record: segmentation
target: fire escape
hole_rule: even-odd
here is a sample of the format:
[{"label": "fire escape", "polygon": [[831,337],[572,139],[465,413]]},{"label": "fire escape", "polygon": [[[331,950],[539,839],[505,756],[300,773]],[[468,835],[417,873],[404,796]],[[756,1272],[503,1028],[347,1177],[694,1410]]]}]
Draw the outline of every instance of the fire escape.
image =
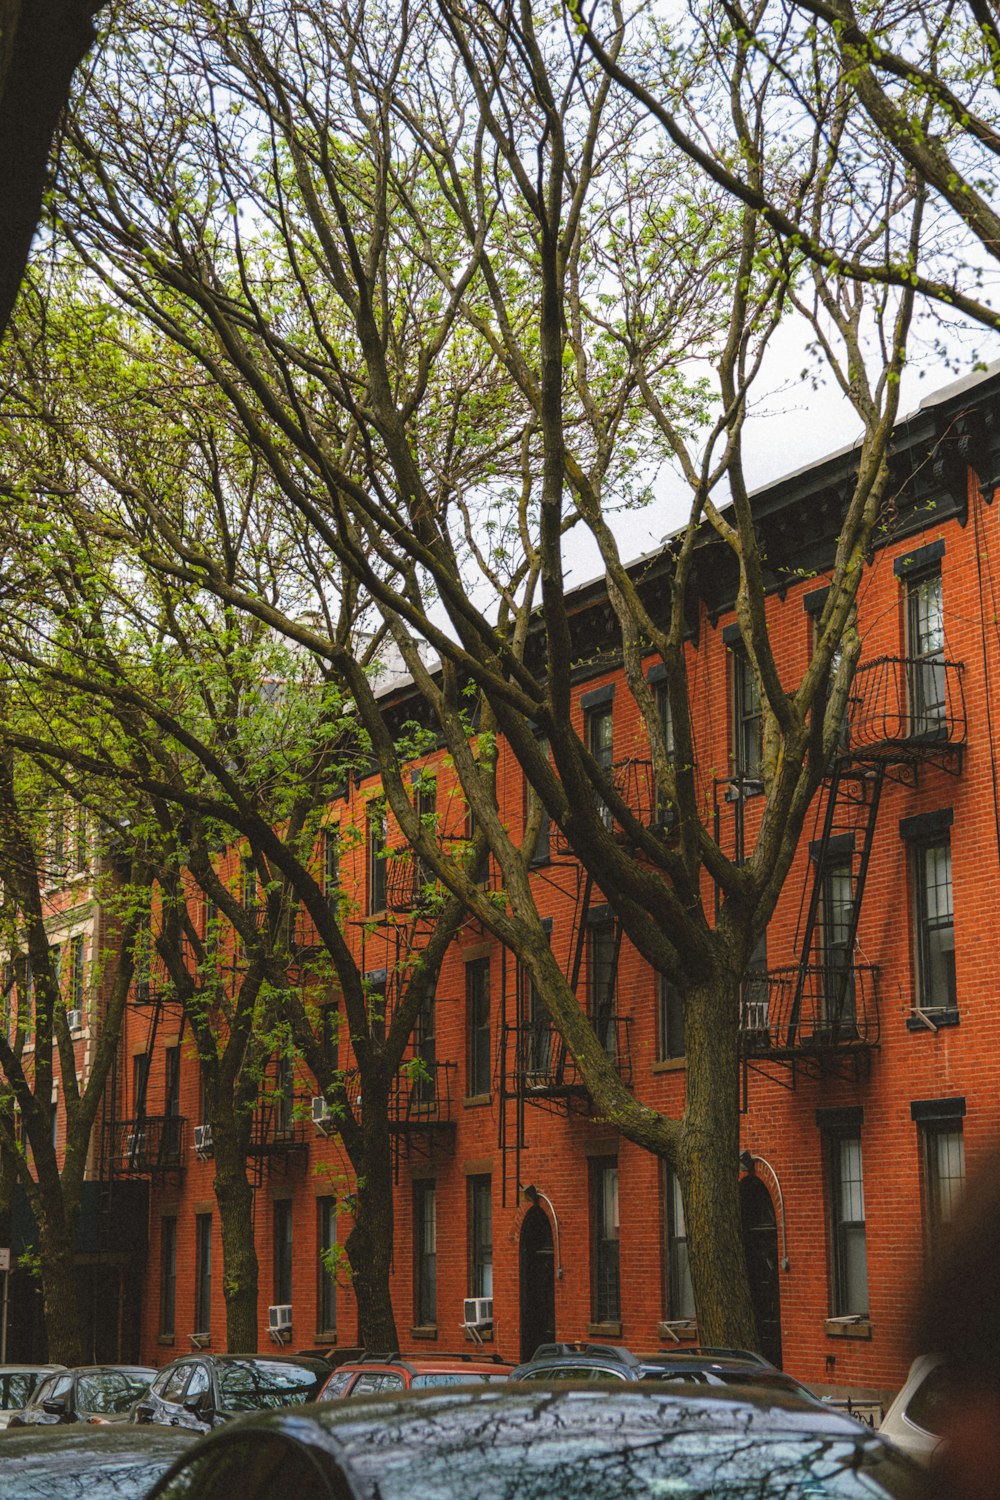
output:
[{"label": "fire escape", "polygon": [[[435,1003],[434,998],[419,1014],[401,1064],[390,1084],[387,1115],[394,1149],[394,1171],[398,1179],[400,1156],[431,1158],[441,1144],[453,1150],[456,1132],[456,1105],[458,1062],[437,1057]],[[442,901],[442,892],[431,871],[425,868],[414,851],[405,846],[386,851],[384,909],[365,920],[381,928],[388,960],[384,969],[367,976],[383,991],[386,1021],[395,1012],[412,969],[412,957],[419,954]],[[353,1087],[352,1075],[348,1075],[349,1088]]]},{"label": "fire escape", "polygon": [[818,811],[818,837],[809,845],[812,877],[805,887],[796,936],[797,962],[746,976],[742,1019],[745,1097],[747,1068],[770,1073],[772,1063],[790,1071],[793,1088],[797,1069],[813,1076],[856,1076],[868,1068],[879,1039],[878,967],[858,960],[856,940],[883,791],[887,780],[915,787],[922,765],[959,774],[967,735],[961,664],[948,660],[942,650],[923,657],[881,657],[858,666],[841,748],[833,757]]},{"label": "fire escape", "polygon": [[[152,1114],[147,1109],[150,1072],[159,1028],[167,1007],[178,1002],[143,976],[137,982],[129,1006],[138,1017],[145,1013],[147,1020],[146,1047],[134,1060],[133,1113],[125,1118],[119,1114],[119,1099],[126,1091],[127,1084],[120,1077],[117,1065],[113,1070],[102,1132],[100,1178],[110,1186],[117,1179],[160,1179],[180,1176],[185,1164],[186,1121],[177,1111],[179,1078],[166,1081],[163,1113]],[[176,1056],[179,1061],[179,1040]],[[184,1022],[182,1011],[181,1034]]]}]

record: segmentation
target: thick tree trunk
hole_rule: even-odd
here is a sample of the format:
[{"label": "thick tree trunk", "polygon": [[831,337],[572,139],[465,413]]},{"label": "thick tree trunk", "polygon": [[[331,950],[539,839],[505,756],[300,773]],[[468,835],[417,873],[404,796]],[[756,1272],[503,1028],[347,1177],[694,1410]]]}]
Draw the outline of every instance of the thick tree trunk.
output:
[{"label": "thick tree trunk", "polygon": [[252,1353],[258,1350],[258,1262],[254,1238],[253,1191],[246,1174],[246,1155],[239,1145],[235,1128],[231,1131],[213,1122],[216,1172],[214,1190],[219,1210],[223,1255],[222,1274],[226,1316],[226,1347],[231,1353]]},{"label": "thick tree trunk", "polygon": [[709,1346],[759,1348],[759,1340],[750,1294],[742,1236],[739,1197],[739,985],[724,971],[714,981],[693,990],[688,997],[686,1037],[687,1055],[687,1099],[681,1139],[681,1170],[684,1183],[689,1254],[700,1342]]},{"label": "thick tree trunk", "polygon": [[390,1137],[384,1115],[365,1120],[364,1162],[355,1166],[357,1179],[355,1221],[345,1246],[350,1266],[359,1319],[359,1340],[366,1349],[377,1351],[396,1351],[399,1345],[390,1289],[390,1274],[393,1240],[393,1205]]},{"label": "thick tree trunk", "polygon": [[67,1216],[60,1196],[59,1203],[36,1202],[44,1317],[47,1335],[49,1360],[69,1367],[86,1363],[90,1355],[84,1344],[75,1255],[75,1215]]}]

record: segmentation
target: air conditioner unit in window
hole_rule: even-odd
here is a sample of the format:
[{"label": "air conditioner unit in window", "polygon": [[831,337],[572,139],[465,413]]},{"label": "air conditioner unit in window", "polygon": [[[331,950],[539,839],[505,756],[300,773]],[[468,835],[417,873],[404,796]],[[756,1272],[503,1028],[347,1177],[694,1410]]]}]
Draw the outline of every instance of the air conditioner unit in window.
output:
[{"label": "air conditioner unit in window", "polygon": [[274,1342],[281,1344],[290,1340],[292,1325],[292,1304],[282,1304],[268,1307],[268,1328],[270,1336]]},{"label": "air conditioner unit in window", "polygon": [[463,1326],[468,1329],[492,1326],[493,1318],[493,1297],[469,1297],[464,1300]]},{"label": "air conditioner unit in window", "polygon": [[137,1167],[143,1164],[145,1156],[145,1130],[140,1130],[133,1132],[126,1133],[124,1140],[123,1159],[123,1165]]},{"label": "air conditioner unit in window", "polygon": [[75,1008],[67,1011],[66,1014],[67,1024],[70,1031],[78,1031],[83,1029],[83,1012],[82,1008]]},{"label": "air conditioner unit in window", "polygon": [[205,1161],[210,1160],[214,1154],[212,1138],[212,1128],[210,1124],[202,1124],[194,1127],[194,1147],[197,1160]]},{"label": "air conditioner unit in window", "polygon": [[312,1121],[318,1132],[326,1136],[334,1134],[334,1123],[329,1104],[324,1096],[313,1096],[311,1103],[311,1115]]}]

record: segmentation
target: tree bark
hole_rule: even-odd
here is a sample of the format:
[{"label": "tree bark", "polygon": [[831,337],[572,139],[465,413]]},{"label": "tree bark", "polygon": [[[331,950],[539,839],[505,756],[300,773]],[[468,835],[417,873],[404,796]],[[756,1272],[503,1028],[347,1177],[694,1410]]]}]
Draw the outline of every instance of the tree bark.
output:
[{"label": "tree bark", "polygon": [[364,1170],[356,1170],[355,1219],[345,1246],[352,1277],[359,1320],[359,1341],[367,1350],[396,1351],[399,1343],[390,1290],[394,1224],[392,1182],[391,1145],[385,1111],[370,1110],[366,1099],[364,1122]]},{"label": "tree bark", "polygon": [[76,1214],[66,1211],[59,1192],[54,1202],[47,1201],[50,1195],[42,1195],[34,1202],[39,1238],[40,1271],[49,1360],[71,1367],[85,1363],[89,1355],[84,1343],[75,1258],[75,1234]]},{"label": "tree bark", "polygon": [[680,1145],[680,1168],[684,1192],[690,1263],[701,1344],[759,1348],[740,1227],[739,1184],[739,981],[722,969],[709,981],[688,993],[686,1021],[687,1093]]},{"label": "tree bark", "polygon": [[213,1124],[216,1172],[214,1191],[219,1210],[222,1245],[222,1269],[224,1300],[226,1313],[226,1348],[230,1353],[255,1353],[258,1347],[258,1292],[259,1270],[253,1227],[253,1190],[246,1175],[246,1149],[238,1143],[236,1121],[218,1123],[218,1113],[213,1113]]}]

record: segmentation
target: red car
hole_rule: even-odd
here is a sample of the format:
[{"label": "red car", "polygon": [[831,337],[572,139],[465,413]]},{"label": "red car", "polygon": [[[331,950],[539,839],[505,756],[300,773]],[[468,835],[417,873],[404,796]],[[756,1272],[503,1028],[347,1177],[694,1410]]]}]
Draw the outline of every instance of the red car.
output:
[{"label": "red car", "polygon": [[325,1382],[316,1399],[322,1401],[349,1396],[435,1387],[506,1382],[513,1367],[495,1356],[474,1353],[440,1354],[402,1357],[399,1353],[381,1354],[373,1353],[338,1366]]}]

